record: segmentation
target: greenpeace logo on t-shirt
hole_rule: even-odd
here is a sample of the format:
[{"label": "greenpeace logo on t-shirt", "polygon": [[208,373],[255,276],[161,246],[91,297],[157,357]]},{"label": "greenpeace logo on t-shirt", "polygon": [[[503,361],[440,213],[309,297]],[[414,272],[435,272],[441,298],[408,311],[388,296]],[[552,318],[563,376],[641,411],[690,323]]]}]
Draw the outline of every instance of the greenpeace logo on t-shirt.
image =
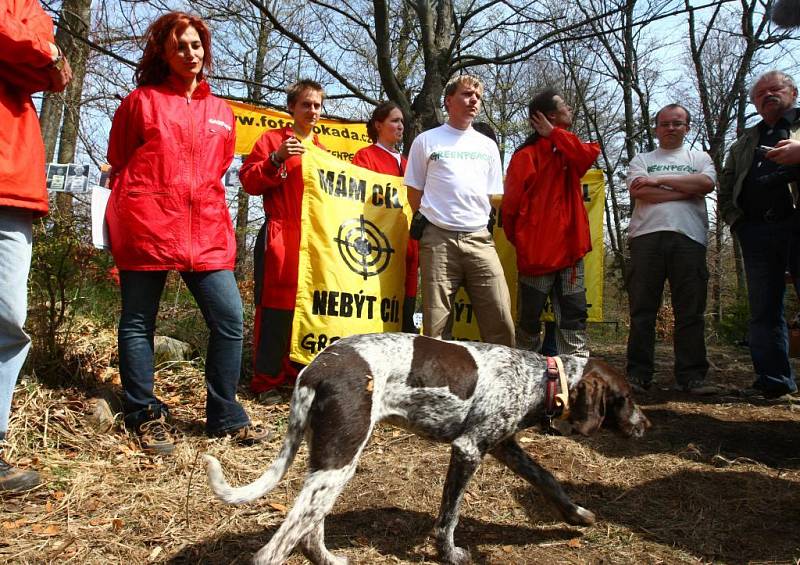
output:
[{"label": "greenpeace logo on t-shirt", "polygon": [[690,165],[683,164],[654,164],[647,167],[647,173],[662,172],[685,172],[691,174],[697,173],[698,172],[695,168]]},{"label": "greenpeace logo on t-shirt", "polygon": [[477,160],[490,161],[490,155],[486,153],[471,151],[458,151],[442,150],[440,151],[436,151],[431,154],[429,158],[432,161],[437,161],[443,159],[470,160]]}]

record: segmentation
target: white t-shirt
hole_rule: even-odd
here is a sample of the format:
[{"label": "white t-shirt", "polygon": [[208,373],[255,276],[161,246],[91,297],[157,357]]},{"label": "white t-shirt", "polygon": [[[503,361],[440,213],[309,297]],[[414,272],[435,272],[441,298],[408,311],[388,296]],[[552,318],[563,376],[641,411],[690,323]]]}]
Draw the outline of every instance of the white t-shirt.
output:
[{"label": "white t-shirt", "polygon": [[[687,200],[653,203],[637,200],[629,226],[629,238],[659,231],[673,231],[681,233],[703,245],[707,246],[708,216],[705,197]],[[657,149],[651,152],[637,154],[631,161],[626,181],[629,188],[635,178],[643,176],[655,177],[669,175],[705,174],[716,184],[716,173],[713,162],[707,153],[700,151],[694,151],[683,147],[676,149]]]},{"label": "white t-shirt", "polygon": [[458,231],[474,232],[486,227],[491,209],[489,194],[503,194],[502,170],[498,148],[492,140],[470,127],[464,131],[446,124],[419,134],[411,145],[405,176],[405,185],[423,191],[420,210],[431,223],[443,229]]}]

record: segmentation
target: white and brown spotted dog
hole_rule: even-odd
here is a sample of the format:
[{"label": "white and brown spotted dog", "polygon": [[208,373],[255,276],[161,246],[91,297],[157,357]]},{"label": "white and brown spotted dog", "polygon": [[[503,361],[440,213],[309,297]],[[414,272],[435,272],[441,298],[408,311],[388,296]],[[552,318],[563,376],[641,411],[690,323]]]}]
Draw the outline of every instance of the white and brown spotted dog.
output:
[{"label": "white and brown spotted dog", "polygon": [[[283,564],[298,543],[307,558],[316,564],[343,564],[348,560],[331,554],[324,545],[324,519],[353,473],[376,422],[386,421],[429,439],[452,444],[451,458],[435,532],[440,557],[447,563],[468,563],[469,553],[453,544],[460,504],[467,485],[487,452],[538,488],[571,525],[592,525],[595,520],[593,513],[573,503],[550,473],[538,465],[515,441],[514,434],[541,421],[545,411],[546,359],[540,355],[502,346],[467,342],[447,342],[412,334],[365,334],[345,338],[326,348],[299,376],[292,399],[288,430],[278,457],[259,479],[249,485],[233,489],[225,480],[220,464],[213,456],[205,455],[210,485],[218,497],[230,504],[251,502],[273,489],[287,471],[305,435],[309,443],[309,473],[291,511],[277,532],[253,559],[256,564]],[[604,421],[614,425],[626,436],[640,437],[651,424],[631,398],[629,386],[621,374],[602,361],[563,356],[563,364],[568,380],[572,428],[586,436],[599,428]]]}]

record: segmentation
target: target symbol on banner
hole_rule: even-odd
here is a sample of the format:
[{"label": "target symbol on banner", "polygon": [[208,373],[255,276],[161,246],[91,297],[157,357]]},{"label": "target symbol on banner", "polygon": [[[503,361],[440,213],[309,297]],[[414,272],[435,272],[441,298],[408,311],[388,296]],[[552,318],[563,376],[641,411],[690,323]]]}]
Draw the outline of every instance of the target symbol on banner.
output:
[{"label": "target symbol on banner", "polygon": [[366,219],[362,216],[346,221],[340,225],[337,236],[333,239],[338,245],[339,253],[350,270],[361,276],[365,281],[368,277],[378,275],[388,267],[392,255],[395,251],[391,246],[389,239],[375,224]]}]

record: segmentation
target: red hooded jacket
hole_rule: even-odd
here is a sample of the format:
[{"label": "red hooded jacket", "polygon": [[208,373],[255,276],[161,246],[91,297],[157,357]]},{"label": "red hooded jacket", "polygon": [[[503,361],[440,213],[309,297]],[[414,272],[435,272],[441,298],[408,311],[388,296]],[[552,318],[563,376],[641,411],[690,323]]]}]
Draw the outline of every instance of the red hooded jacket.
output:
[{"label": "red hooded jacket", "polygon": [[46,189],[44,148],[37,113],[31,98],[30,93],[51,88],[48,67],[51,63],[50,44],[54,41],[52,20],[42,9],[37,0],[0,0],[0,207],[9,207],[30,210],[38,217],[48,212],[48,197]]},{"label": "red hooded jacket", "polygon": [[[405,173],[407,158],[402,155],[399,167],[396,159],[385,150],[374,144],[358,150],[353,159],[353,164],[379,173],[393,175],[402,177]],[[406,296],[411,298],[416,297],[418,289],[419,241],[409,238],[406,256],[406,268],[405,291]]]},{"label": "red hooded jacket", "polygon": [[[301,221],[302,199],[304,188],[301,156],[292,156],[277,170],[268,157],[288,138],[294,135],[292,127],[288,126],[282,129],[266,131],[259,139],[240,169],[240,179],[247,194],[263,196],[263,205],[268,221],[266,245],[264,260],[264,282],[260,301],[263,307],[286,310],[294,310],[296,301]],[[313,143],[319,147],[325,149],[314,134]],[[285,173],[285,179],[281,174],[282,169]]]},{"label": "red hooded jacket", "polygon": [[519,273],[528,276],[538,276],[564,269],[573,265],[592,249],[588,218],[583,199],[583,193],[580,180],[599,155],[599,146],[595,143],[585,143],[569,131],[556,127],[548,138],[543,137],[514,153],[507,170],[502,208],[503,227],[507,238],[515,246]]},{"label": "red hooded jacket", "polygon": [[108,148],[108,160],[112,167],[110,185],[112,192],[106,213],[113,257],[120,270],[167,270],[190,271],[233,270],[236,250],[231,219],[221,178],[234,158],[235,124],[231,109],[224,101],[212,95],[207,82],[201,81],[190,98],[186,98],[180,85],[169,78],[163,85],[138,87],[123,101],[114,116]]}]

